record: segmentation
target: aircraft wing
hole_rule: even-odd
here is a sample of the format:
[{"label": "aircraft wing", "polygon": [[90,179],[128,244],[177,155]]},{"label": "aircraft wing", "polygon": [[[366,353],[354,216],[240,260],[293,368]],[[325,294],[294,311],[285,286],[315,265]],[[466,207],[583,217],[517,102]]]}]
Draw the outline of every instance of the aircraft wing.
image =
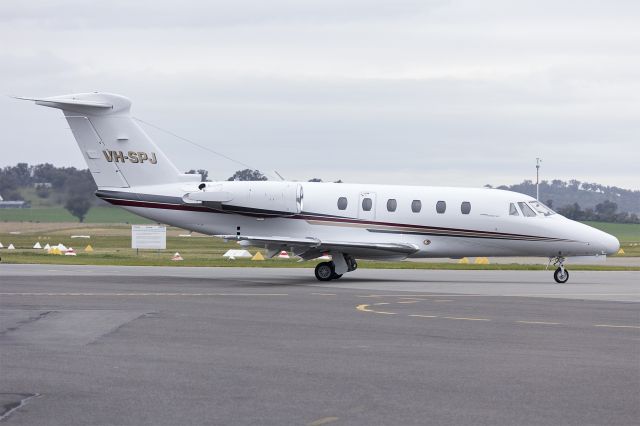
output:
[{"label": "aircraft wing", "polygon": [[414,244],[406,243],[360,242],[353,242],[322,240],[311,237],[303,238],[251,236],[221,235],[216,235],[216,237],[232,240],[240,241],[240,244],[262,247],[268,249],[268,256],[272,257],[284,250],[292,250],[294,254],[306,260],[317,258],[327,252],[336,251],[347,253],[355,257],[373,259],[402,259],[418,251],[419,247]]}]

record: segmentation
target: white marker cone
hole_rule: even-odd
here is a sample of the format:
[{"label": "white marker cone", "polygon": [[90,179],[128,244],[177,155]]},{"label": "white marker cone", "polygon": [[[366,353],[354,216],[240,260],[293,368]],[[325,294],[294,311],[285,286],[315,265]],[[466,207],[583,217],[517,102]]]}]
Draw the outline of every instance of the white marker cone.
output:
[{"label": "white marker cone", "polygon": [[287,259],[291,258],[290,257],[286,250],[285,252],[283,249],[278,256],[278,258]]}]

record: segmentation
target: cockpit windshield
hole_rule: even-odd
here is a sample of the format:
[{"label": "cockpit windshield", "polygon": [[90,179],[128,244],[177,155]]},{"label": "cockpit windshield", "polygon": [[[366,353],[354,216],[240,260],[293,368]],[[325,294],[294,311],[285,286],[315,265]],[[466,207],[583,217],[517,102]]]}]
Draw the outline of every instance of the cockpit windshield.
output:
[{"label": "cockpit windshield", "polygon": [[542,203],[538,201],[530,201],[529,203],[536,211],[544,216],[549,216],[555,214],[555,212],[548,207]]},{"label": "cockpit windshield", "polygon": [[533,209],[525,202],[518,202],[518,204],[522,212],[525,217],[533,217],[537,216],[537,215]]}]

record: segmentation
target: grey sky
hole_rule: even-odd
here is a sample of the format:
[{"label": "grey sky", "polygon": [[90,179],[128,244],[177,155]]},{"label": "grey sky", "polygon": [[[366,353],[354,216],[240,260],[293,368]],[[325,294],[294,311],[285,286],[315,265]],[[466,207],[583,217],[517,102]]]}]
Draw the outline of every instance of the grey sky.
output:
[{"label": "grey sky", "polygon": [[[25,1],[3,0],[0,11],[0,93],[41,97],[100,89],[131,97],[134,115],[268,172],[278,170],[285,178],[303,180],[314,177],[360,182],[482,186],[535,178],[535,156],[543,157],[543,178],[574,178],[640,190],[640,1],[503,0],[465,1],[424,0],[420,1],[353,0],[129,1],[90,2],[77,0]],[[0,167],[22,161],[86,167],[60,112],[1,97],[0,104],[1,129]],[[240,167],[147,127],[149,133],[180,169],[207,168],[213,178],[225,179]]]}]

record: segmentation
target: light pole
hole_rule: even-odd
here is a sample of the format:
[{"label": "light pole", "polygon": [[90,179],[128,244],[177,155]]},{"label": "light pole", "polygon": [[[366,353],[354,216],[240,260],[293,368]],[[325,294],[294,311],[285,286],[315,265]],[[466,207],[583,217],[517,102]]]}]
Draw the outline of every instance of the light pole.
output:
[{"label": "light pole", "polygon": [[536,159],[536,200],[539,201],[539,174],[540,164],[542,161],[542,159],[538,157]]}]

